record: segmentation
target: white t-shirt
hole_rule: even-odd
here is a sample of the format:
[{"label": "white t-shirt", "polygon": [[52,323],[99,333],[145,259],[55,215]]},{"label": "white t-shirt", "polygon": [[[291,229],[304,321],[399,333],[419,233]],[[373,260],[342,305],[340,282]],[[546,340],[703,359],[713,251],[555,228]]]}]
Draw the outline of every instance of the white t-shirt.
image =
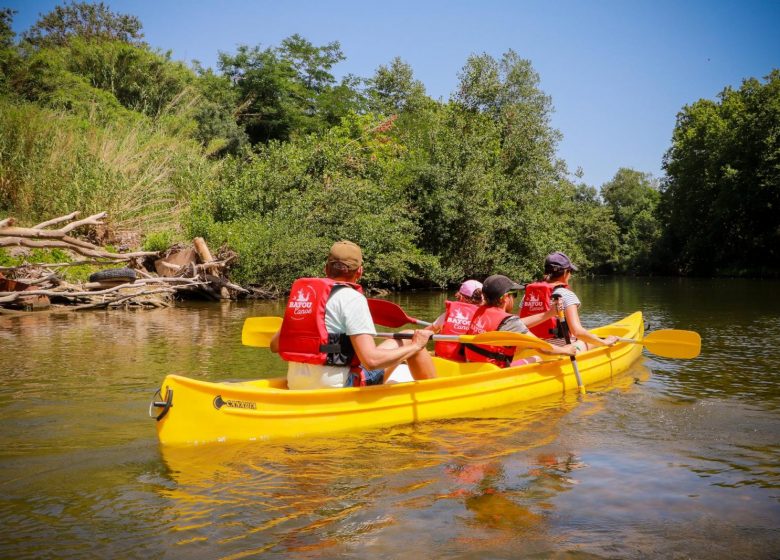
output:
[{"label": "white t-shirt", "polygon": [[[344,287],[331,294],[325,308],[325,322],[327,333],[344,333],[350,336],[360,334],[376,335],[376,331],[365,296],[352,288]],[[349,375],[350,366],[329,366],[296,362],[289,362],[287,376],[288,388],[297,390],[306,389],[337,388],[343,387]]]}]

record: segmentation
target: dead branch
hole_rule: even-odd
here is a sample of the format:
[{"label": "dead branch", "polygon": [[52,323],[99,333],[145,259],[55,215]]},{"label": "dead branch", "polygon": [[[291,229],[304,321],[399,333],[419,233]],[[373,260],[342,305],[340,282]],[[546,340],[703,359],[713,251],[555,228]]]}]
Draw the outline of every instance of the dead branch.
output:
[{"label": "dead branch", "polygon": [[78,215],[77,211],[65,216],[61,216],[29,228],[23,227],[13,227],[9,222],[12,218],[4,220],[5,224],[0,229],[0,247],[7,246],[20,246],[32,248],[56,248],[67,249],[82,256],[123,261],[138,257],[158,256],[158,252],[112,253],[86,241],[72,237],[67,234],[79,227],[86,225],[103,225],[102,219],[106,216],[107,212],[101,212],[70,223],[58,229],[42,229],[49,226],[59,224],[71,220]]},{"label": "dead branch", "polygon": [[[77,306],[72,308],[73,311],[78,311],[90,309],[113,307],[124,301],[131,299],[136,299],[141,296],[147,296],[162,293],[169,293],[175,291],[167,288],[161,288],[163,289],[151,290],[136,294],[131,294],[118,297],[114,299]],[[150,303],[150,306],[155,307],[159,307],[158,302]]]},{"label": "dead branch", "polygon": [[71,220],[81,213],[79,211],[75,211],[70,214],[52,219],[33,226],[34,229],[42,229],[47,227],[53,225],[67,221]]},{"label": "dead branch", "polygon": [[60,231],[67,233],[81,226],[86,225],[101,225],[103,224],[100,220],[106,216],[107,212],[104,211],[94,215],[88,217],[78,221],[73,222],[63,227]]},{"label": "dead branch", "polygon": [[[36,241],[21,237],[10,237],[4,238],[0,237],[0,247],[5,246],[21,246],[31,248],[59,248],[66,249],[84,256],[96,258],[108,258],[117,261],[125,261],[132,258],[158,256],[158,252],[141,251],[130,253],[113,253],[100,249],[94,250],[85,248],[78,245],[74,245],[66,241]],[[3,235],[3,230],[0,230],[0,236]]]},{"label": "dead branch", "polygon": [[[100,290],[72,291],[73,286],[68,284],[63,284],[60,288],[56,289],[29,290],[9,292],[0,292],[0,303],[6,303],[14,301],[20,297],[43,295],[51,297],[76,298],[98,296],[120,291],[118,290],[129,289],[155,284],[176,284],[187,287],[206,286],[207,282],[186,278],[153,278],[149,279],[137,281],[133,283],[125,283]],[[98,282],[94,282],[83,285],[87,288],[104,286]],[[172,288],[163,288],[168,291],[175,292],[176,290]],[[144,295],[143,291],[137,292],[137,295]]]},{"label": "dead branch", "polygon": [[[73,236],[71,232],[82,226],[104,226],[103,220],[108,213],[102,212],[79,220],[78,211],[36,224],[32,227],[17,227],[12,217],[0,220],[0,248],[13,246],[48,249],[64,249],[82,258],[74,262],[26,264],[15,267],[0,267],[9,276],[0,289],[13,291],[0,291],[0,313],[13,313],[2,306],[30,309],[65,307],[75,310],[123,306],[164,307],[175,294],[187,298],[197,297],[221,300],[258,296],[258,290],[248,290],[229,281],[226,272],[239,255],[225,247],[221,247],[215,258],[204,239],[196,237],[191,245],[177,244],[164,252],[140,251],[129,253],[115,253],[84,239]],[[115,265],[122,263],[136,272],[137,281],[127,282],[121,273],[96,276],[96,281],[72,285],[50,271],[65,267],[85,265]],[[157,276],[147,271],[155,257],[154,266]],[[48,308],[45,312],[57,312]]]}]

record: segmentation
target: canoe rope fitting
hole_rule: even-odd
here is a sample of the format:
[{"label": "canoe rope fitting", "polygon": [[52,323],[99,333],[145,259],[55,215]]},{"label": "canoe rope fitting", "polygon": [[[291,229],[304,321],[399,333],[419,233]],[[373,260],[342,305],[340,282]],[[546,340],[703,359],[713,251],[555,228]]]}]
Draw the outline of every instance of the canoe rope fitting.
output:
[{"label": "canoe rope fitting", "polygon": [[[163,401],[158,399],[162,399],[161,391],[159,388],[155,393],[149,407],[149,416],[156,419],[156,421],[160,421],[168,412],[172,406],[173,390],[169,388],[166,388],[166,399]],[[154,408],[163,408],[159,413],[155,415]]]}]

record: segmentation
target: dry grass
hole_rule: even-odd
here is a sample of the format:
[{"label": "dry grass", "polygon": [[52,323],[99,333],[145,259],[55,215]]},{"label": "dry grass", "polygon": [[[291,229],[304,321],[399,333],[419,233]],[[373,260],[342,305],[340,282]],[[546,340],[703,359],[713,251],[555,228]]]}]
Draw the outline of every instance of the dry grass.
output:
[{"label": "dry grass", "polygon": [[[170,128],[153,124],[146,118],[118,120],[107,126],[100,126],[93,117],[83,119],[31,105],[17,105],[0,101],[0,211],[32,222],[77,210],[87,213],[108,210],[113,231],[134,230],[142,234],[179,228],[181,213],[187,209],[192,193],[213,179],[217,165],[204,157],[202,148],[194,140],[170,134]],[[166,120],[174,123],[181,114],[191,109],[191,102],[183,97],[175,99]]]}]

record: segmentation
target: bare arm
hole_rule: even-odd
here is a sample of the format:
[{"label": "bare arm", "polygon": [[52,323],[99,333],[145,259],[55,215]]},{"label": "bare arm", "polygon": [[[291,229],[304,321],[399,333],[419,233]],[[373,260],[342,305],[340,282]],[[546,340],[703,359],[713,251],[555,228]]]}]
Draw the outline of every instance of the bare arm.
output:
[{"label": "bare arm", "polygon": [[270,342],[270,343],[269,347],[271,352],[276,353],[280,352],[279,351],[279,341],[280,331],[277,331],[273,336]]},{"label": "bare arm", "polygon": [[591,333],[584,328],[580,322],[577,305],[569,305],[564,311],[567,323],[569,327],[571,334],[577,338],[585,341],[594,346],[611,346],[617,341],[617,337],[613,336],[609,336],[603,339]]},{"label": "bare arm", "polygon": [[362,365],[368,369],[384,369],[398,364],[410,358],[419,352],[424,351],[428,341],[433,332],[426,329],[415,330],[410,343],[394,348],[378,348],[372,335],[362,334],[350,336],[353,347]]},{"label": "bare arm", "polygon": [[533,327],[544,321],[548,319],[557,317],[557,310],[555,305],[551,305],[550,309],[544,312],[520,318],[521,320],[527,327]]}]

